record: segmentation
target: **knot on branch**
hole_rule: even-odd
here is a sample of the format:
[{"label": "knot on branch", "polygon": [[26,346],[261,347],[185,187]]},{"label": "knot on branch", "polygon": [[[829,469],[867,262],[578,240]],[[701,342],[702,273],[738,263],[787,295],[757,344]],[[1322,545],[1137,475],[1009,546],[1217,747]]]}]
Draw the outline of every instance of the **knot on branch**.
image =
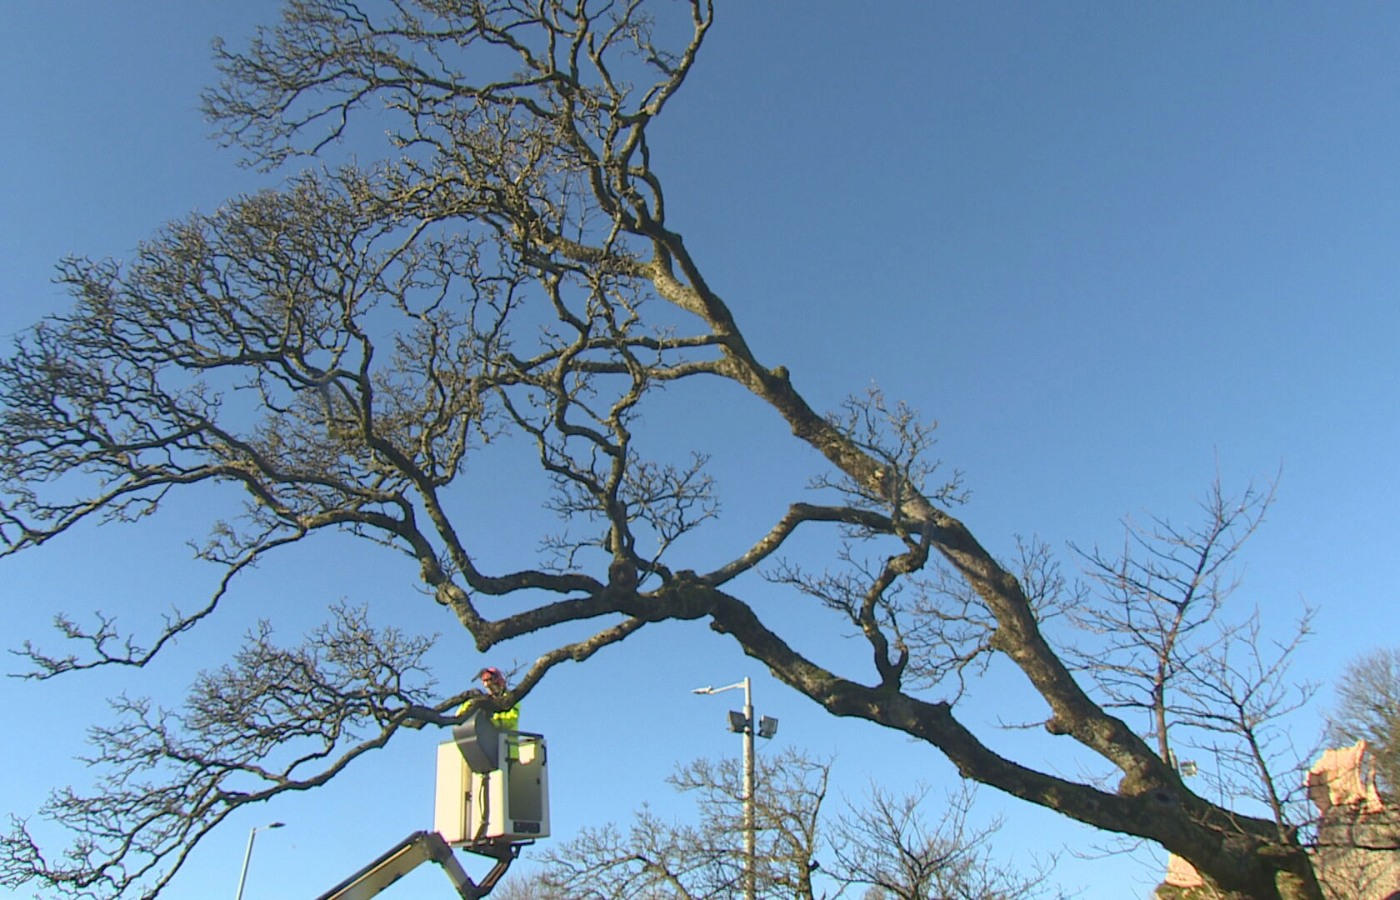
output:
[{"label": "knot on branch", "polygon": [[620,594],[627,594],[635,591],[639,583],[639,575],[636,566],[626,558],[617,557],[610,563],[608,571],[608,584],[606,590],[611,593]]}]

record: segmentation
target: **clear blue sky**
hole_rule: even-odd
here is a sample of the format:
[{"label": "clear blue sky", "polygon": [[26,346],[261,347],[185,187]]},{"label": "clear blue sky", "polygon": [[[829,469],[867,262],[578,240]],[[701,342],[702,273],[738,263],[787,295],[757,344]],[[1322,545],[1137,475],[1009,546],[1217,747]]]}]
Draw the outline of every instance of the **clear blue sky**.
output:
[{"label": "clear blue sky", "polygon": [[[995,552],[1009,551],[1017,534],[1085,545],[1116,542],[1122,517],[1149,512],[1185,520],[1217,471],[1228,489],[1281,473],[1277,503],[1250,549],[1242,596],[1280,624],[1314,604],[1318,631],[1296,674],[1327,684],[1354,653],[1400,641],[1391,569],[1397,544],[1400,356],[1400,7],[1380,5],[972,3],[724,2],[700,65],[656,135],[655,164],[667,184],[671,217],[769,365],[785,364],[816,406],[829,408],[873,382],[941,422],[941,457],[968,475],[967,523]],[[196,95],[214,76],[207,44],[215,34],[236,42],[275,10],[273,2],[11,3],[0,42],[0,335],[11,335],[67,301],[49,279],[60,255],[123,256],[164,221],[270,182],[206,139]],[[839,786],[855,797],[870,778],[892,787],[954,779],[939,756],[896,735],[827,718],[701,626],[667,626],[548,681],[526,703],[527,726],[550,736],[556,835],[627,816],[645,800],[664,813],[680,812],[662,782],[676,761],[739,750],[724,728],[725,698],[692,697],[689,688],[754,676],[759,712],[782,719],[778,743],[836,755]],[[52,784],[80,784],[83,728],[106,717],[102,697],[124,690],[174,700],[199,668],[216,664],[257,617],[271,616],[289,641],[341,596],[422,631],[442,631],[438,676],[452,692],[484,662],[415,589],[412,569],[342,541],[319,540],[303,554],[272,561],[245,580],[221,614],[148,673],[0,684],[9,727],[0,734],[0,812],[31,813]],[[433,734],[414,734],[326,789],[238,815],[200,848],[167,896],[193,899],[233,890],[249,827],[280,819],[288,827],[260,836],[247,897],[315,895],[431,819]],[[0,566],[4,644],[43,639],[53,612],[105,609],[133,626],[201,601],[217,575],[191,562],[182,541],[200,536],[214,512],[191,500],[148,527],[89,529]],[[725,393],[687,396],[689,419],[663,423],[680,439],[716,454],[729,527],[747,534],[797,495],[812,463],[771,416]],[[1010,853],[1091,851],[1095,835],[985,790],[982,807],[1007,815],[1001,845]],[[1145,857],[1062,861],[1057,879],[1094,900],[1146,896],[1158,873]],[[994,726],[1037,715],[1009,678],[997,671],[964,714],[994,745],[1037,752],[1043,741]],[[385,896],[450,896],[440,873],[430,870]],[[834,659],[846,646],[798,623],[800,637]],[[1298,719],[1298,743],[1312,742],[1317,716]],[[540,648],[526,643],[496,661],[528,660]],[[759,602],[776,609],[788,599],[759,586]]]}]

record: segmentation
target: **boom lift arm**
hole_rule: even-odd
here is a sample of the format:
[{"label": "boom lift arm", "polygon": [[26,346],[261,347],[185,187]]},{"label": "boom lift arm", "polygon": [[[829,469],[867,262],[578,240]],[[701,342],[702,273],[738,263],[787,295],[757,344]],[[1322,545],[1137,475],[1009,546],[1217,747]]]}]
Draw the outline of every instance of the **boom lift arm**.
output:
[{"label": "boom lift arm", "polygon": [[488,895],[526,844],[488,843],[467,848],[472,852],[495,859],[495,864],[479,885],[473,882],[456,858],[451,847],[437,832],[419,831],[410,835],[381,856],[321,896],[316,900],[366,900],[377,895],[413,869],[430,860],[441,865],[463,900],[478,900]]}]

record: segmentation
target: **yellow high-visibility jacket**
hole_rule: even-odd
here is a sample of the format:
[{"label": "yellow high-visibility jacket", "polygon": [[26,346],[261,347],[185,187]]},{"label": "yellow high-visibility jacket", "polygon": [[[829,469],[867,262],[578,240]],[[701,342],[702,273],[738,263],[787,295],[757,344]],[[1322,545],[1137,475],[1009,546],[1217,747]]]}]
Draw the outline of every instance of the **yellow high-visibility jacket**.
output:
[{"label": "yellow high-visibility jacket", "polygon": [[498,730],[509,731],[518,731],[520,715],[520,706],[518,704],[504,711],[497,712],[492,715],[492,722]]},{"label": "yellow high-visibility jacket", "polygon": [[[518,730],[520,715],[520,705],[516,704],[509,709],[493,713],[492,722],[498,730],[511,731]],[[464,714],[468,708],[470,700],[460,705],[457,710],[458,715]]]}]

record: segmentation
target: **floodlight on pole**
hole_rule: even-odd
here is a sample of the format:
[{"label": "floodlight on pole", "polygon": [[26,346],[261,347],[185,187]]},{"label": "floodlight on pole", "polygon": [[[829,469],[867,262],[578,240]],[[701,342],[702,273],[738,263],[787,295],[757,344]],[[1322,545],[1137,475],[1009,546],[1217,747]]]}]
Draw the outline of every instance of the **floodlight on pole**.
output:
[{"label": "floodlight on pole", "polygon": [[266,825],[255,827],[251,829],[238,884],[236,900],[242,900],[245,883],[256,835],[259,831],[284,827],[284,822],[274,822]]},{"label": "floodlight on pole", "polygon": [[691,693],[709,695],[742,688],[745,698],[743,712],[733,711],[728,712],[730,730],[743,736],[744,786],[745,876],[745,900],[756,900],[756,846],[754,736],[756,731],[760,737],[771,738],[776,734],[778,723],[777,719],[765,716],[758,721],[756,730],[750,678],[745,677],[741,682],[717,688],[710,686],[693,689]]}]

